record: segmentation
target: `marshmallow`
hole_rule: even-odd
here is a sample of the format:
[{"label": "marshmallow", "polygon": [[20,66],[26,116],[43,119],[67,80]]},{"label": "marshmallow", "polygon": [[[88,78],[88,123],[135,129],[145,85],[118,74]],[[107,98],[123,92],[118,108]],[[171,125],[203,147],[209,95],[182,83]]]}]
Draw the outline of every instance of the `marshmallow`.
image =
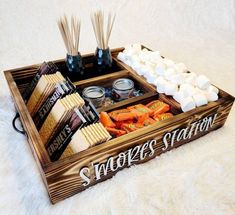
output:
[{"label": "marshmallow", "polygon": [[[158,93],[164,93],[167,95],[171,95],[176,101],[180,103],[182,110],[185,112],[197,107],[204,105],[208,103],[208,101],[214,101],[218,100],[218,96],[219,90],[215,86],[211,85],[209,80],[206,76],[202,75],[197,76],[194,72],[189,73],[185,64],[181,63],[175,64],[171,59],[165,59],[161,57],[160,52],[156,51],[150,51],[146,49],[142,49],[141,44],[132,44],[134,45],[127,46],[123,52],[119,52],[117,58],[121,61],[130,66],[140,75],[144,76],[149,83],[156,85]],[[180,86],[178,90],[178,85]]]},{"label": "marshmallow", "polygon": [[128,58],[124,58],[126,59],[122,59],[121,61],[126,64],[126,65],[131,66],[132,63],[131,62]]},{"label": "marshmallow", "polygon": [[150,51],[142,51],[139,53],[139,57],[142,62],[146,62],[149,61],[150,57]]},{"label": "marshmallow", "polygon": [[210,85],[207,89],[208,92],[213,92],[217,94],[219,93],[219,89],[212,85]]},{"label": "marshmallow", "polygon": [[151,52],[151,53],[149,58],[151,59],[149,59],[151,63],[152,63],[156,64],[162,60],[161,55],[160,57],[160,52],[156,51],[155,52]]},{"label": "marshmallow", "polygon": [[170,80],[173,75],[175,74],[175,70],[173,68],[169,68],[165,71],[164,76],[166,80]]},{"label": "marshmallow", "polygon": [[207,97],[202,93],[198,93],[198,94],[193,95],[193,98],[195,103],[197,107],[204,105],[208,103]]},{"label": "marshmallow", "polygon": [[117,59],[121,60],[122,62],[128,65],[131,65],[132,64],[130,60],[131,58],[131,56],[129,56],[124,52],[119,52],[117,56]]},{"label": "marshmallow", "polygon": [[139,44],[132,44],[134,45],[130,45],[126,46],[123,52],[127,54],[129,56],[133,55],[134,54],[138,54],[141,50],[141,45]]},{"label": "marshmallow", "polygon": [[139,56],[135,54],[136,55],[134,55],[130,57],[130,61],[133,65],[134,62],[140,62]]},{"label": "marshmallow", "polygon": [[158,77],[155,81],[154,83],[157,87],[157,92],[160,93],[164,93],[165,91],[165,86],[167,83],[167,81],[162,77]]},{"label": "marshmallow", "polygon": [[183,112],[186,112],[191,110],[195,108],[196,106],[194,101],[192,97],[186,97],[188,98],[184,98],[183,101],[180,102],[181,108]]},{"label": "marshmallow", "polygon": [[158,84],[163,82],[166,81],[162,76],[158,76],[155,80],[155,85],[158,86]]},{"label": "marshmallow", "polygon": [[142,48],[141,44],[133,44],[132,47],[135,51],[137,53],[139,53],[142,49]]},{"label": "marshmallow", "polygon": [[131,68],[139,74],[140,70],[142,65],[138,62],[134,62],[131,67],[133,67]]},{"label": "marshmallow", "polygon": [[185,99],[184,93],[179,91],[177,91],[173,96],[174,99],[179,103],[180,103],[184,100],[182,99]]},{"label": "marshmallow", "polygon": [[207,77],[203,75],[199,75],[196,80],[196,84],[199,88],[205,90],[203,89],[207,89],[210,85],[210,82],[208,78]]},{"label": "marshmallow", "polygon": [[215,94],[217,93],[210,91],[212,92],[206,92],[205,94],[207,98],[208,101],[210,102],[218,100],[218,94]]},{"label": "marshmallow", "polygon": [[184,83],[193,84],[191,85],[196,85],[196,83],[197,75],[195,73],[191,72],[192,73],[183,73],[184,79]]},{"label": "marshmallow", "polygon": [[140,68],[139,69],[138,74],[143,76],[145,74],[148,72],[148,67],[142,64]]},{"label": "marshmallow", "polygon": [[182,73],[177,73],[173,74],[170,78],[169,76],[168,80],[175,84],[179,85],[183,83],[183,77]]},{"label": "marshmallow", "polygon": [[155,69],[156,65],[155,63],[148,61],[150,62],[145,62],[145,65],[153,69]]},{"label": "marshmallow", "polygon": [[131,57],[136,54],[135,51],[135,49],[134,51],[131,47],[130,49],[126,49],[122,52],[128,57]]},{"label": "marshmallow", "polygon": [[149,69],[148,72],[145,73],[144,76],[146,79],[148,83],[153,84],[154,84],[157,77],[153,70]]},{"label": "marshmallow", "polygon": [[157,64],[157,65],[155,70],[157,75],[163,76],[165,72],[166,67],[165,64],[161,63]]},{"label": "marshmallow", "polygon": [[152,68],[146,65],[145,66],[145,67],[143,75],[146,79],[149,77],[150,71],[153,73],[154,73]]},{"label": "marshmallow", "polygon": [[129,66],[133,65],[132,64],[130,60],[128,59],[124,60],[126,61],[122,61]]},{"label": "marshmallow", "polygon": [[184,63],[178,63],[174,65],[175,69],[179,72],[187,72],[188,71],[187,68]]},{"label": "marshmallow", "polygon": [[164,85],[161,85],[157,86],[157,92],[160,93],[164,93]]},{"label": "marshmallow", "polygon": [[178,86],[177,85],[170,82],[167,82],[164,88],[164,93],[167,95],[173,96],[178,90]]},{"label": "marshmallow", "polygon": [[162,57],[161,56],[159,51],[152,51],[152,56],[158,57]]},{"label": "marshmallow", "polygon": [[172,60],[168,59],[163,59],[163,61],[167,68],[173,67],[175,64]]},{"label": "marshmallow", "polygon": [[119,52],[117,56],[117,60],[118,58],[119,60],[124,62],[126,59],[126,54],[122,52]]},{"label": "marshmallow", "polygon": [[193,95],[197,93],[197,91],[193,85],[189,84],[188,84],[184,83],[186,84],[181,84],[180,87],[180,92],[182,92],[186,98],[187,97],[188,97]]}]

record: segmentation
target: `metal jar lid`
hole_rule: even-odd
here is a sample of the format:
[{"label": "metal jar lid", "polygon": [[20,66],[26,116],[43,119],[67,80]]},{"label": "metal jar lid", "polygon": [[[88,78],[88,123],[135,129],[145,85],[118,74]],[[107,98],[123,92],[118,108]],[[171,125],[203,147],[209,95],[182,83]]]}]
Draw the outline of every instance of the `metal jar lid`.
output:
[{"label": "metal jar lid", "polygon": [[92,99],[100,98],[104,96],[105,94],[105,89],[101,87],[97,86],[91,86],[86,88],[85,88],[82,93],[84,97]]},{"label": "metal jar lid", "polygon": [[122,78],[118,79],[114,81],[112,86],[113,86],[114,89],[124,91],[132,89],[134,86],[134,82],[132,80],[125,78]]}]

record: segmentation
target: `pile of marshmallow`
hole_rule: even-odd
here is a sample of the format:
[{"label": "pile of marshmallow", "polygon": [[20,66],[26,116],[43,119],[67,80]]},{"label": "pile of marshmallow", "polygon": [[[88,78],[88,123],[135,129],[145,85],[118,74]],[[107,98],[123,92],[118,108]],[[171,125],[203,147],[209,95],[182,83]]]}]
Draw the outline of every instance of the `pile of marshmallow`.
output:
[{"label": "pile of marshmallow", "polygon": [[185,112],[206,104],[212,101],[216,101],[218,97],[219,90],[211,84],[209,79],[204,75],[198,75],[193,72],[188,72],[188,71],[184,63],[176,63],[171,60],[166,58],[162,58],[159,51],[150,51],[146,49],[142,49],[141,44],[133,44],[125,47],[124,51],[119,53],[117,57],[118,59],[128,65],[140,75],[145,77],[147,81],[157,87],[157,92],[161,93],[165,93],[166,95],[171,96],[179,103],[183,112]]}]

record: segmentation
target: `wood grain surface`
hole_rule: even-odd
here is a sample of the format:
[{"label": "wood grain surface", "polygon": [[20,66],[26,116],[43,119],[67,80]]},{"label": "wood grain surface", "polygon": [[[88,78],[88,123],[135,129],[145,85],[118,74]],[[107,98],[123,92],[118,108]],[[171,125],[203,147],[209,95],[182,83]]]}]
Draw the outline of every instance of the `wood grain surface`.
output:
[{"label": "wood grain surface", "polygon": [[[92,85],[109,85],[114,79],[122,77],[129,77],[135,80],[136,83],[144,89],[145,93],[144,95],[126,100],[107,107],[102,107],[97,111],[108,111],[126,107],[132,104],[142,103],[144,104],[154,99],[159,99],[171,105],[171,110],[176,116],[143,128],[120,137],[111,140],[105,143],[93,147],[64,159],[55,162],[51,162],[47,153],[43,145],[39,134],[36,128],[23,100],[21,94],[35,74],[39,66],[39,64],[12,70],[5,71],[5,75],[17,110],[19,112],[22,123],[27,135],[28,141],[36,161],[39,167],[41,174],[49,193],[52,203],[55,203],[84,190],[89,187],[114,176],[117,171],[129,166],[126,165],[116,171],[112,171],[108,170],[108,174],[102,176],[100,180],[95,180],[94,170],[91,164],[98,163],[105,163],[111,156],[115,158],[120,152],[124,152],[136,146],[141,145],[150,140],[156,140],[157,144],[154,147],[155,151],[153,156],[144,159],[135,163],[136,164],[145,162],[165,152],[173,149],[200,137],[224,125],[234,101],[234,97],[221,90],[219,94],[220,98],[216,102],[211,102],[207,105],[197,108],[186,113],[182,113],[179,104],[170,97],[163,94],[158,94],[155,87],[147,83],[147,81],[138,75],[128,66],[119,61],[116,57],[119,52],[124,48],[112,49],[113,60],[114,62],[114,67],[110,74],[105,74],[97,77],[87,76],[87,79],[74,81],[77,89]],[[207,131],[201,132],[189,139],[177,142],[173,147],[169,147],[166,151],[163,150],[164,145],[162,141],[163,135],[168,132],[190,126],[190,124],[213,114],[217,114],[213,127]],[[79,174],[80,169],[87,166],[91,172],[91,183],[87,186],[83,186],[83,181]],[[90,54],[82,57],[88,72],[92,72],[94,55]],[[63,58],[62,60],[54,61],[62,73],[65,73],[65,62]]]}]

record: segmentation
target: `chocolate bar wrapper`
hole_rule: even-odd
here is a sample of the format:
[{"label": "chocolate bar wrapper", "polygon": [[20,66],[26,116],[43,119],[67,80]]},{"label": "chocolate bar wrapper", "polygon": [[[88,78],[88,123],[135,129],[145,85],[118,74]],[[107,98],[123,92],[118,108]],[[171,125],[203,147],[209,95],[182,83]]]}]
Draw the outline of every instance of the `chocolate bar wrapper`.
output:
[{"label": "chocolate bar wrapper", "polygon": [[66,79],[66,85],[70,90],[71,88],[71,91],[75,92],[76,91],[76,87],[75,86],[72,82],[67,76]]},{"label": "chocolate bar wrapper", "polygon": [[45,74],[51,74],[56,72],[57,70],[58,72],[58,68],[54,63],[50,62],[44,62],[40,67],[35,75],[33,79],[29,85],[25,90],[22,95],[23,98],[25,102],[27,102],[32,93],[36,86],[41,76]]},{"label": "chocolate bar wrapper", "polygon": [[79,108],[79,110],[83,116],[86,120],[87,121],[87,125],[89,125],[95,123],[99,121],[99,115],[96,109],[92,103],[85,100],[85,105],[83,107]]},{"label": "chocolate bar wrapper", "polygon": [[88,125],[92,123],[92,121],[90,117],[89,117],[84,109],[84,107],[80,107],[79,110],[83,116],[87,121]]},{"label": "chocolate bar wrapper", "polygon": [[73,135],[77,130],[82,128],[86,126],[87,125],[87,121],[86,120],[78,109],[76,108],[70,119],[58,132],[53,135],[53,137],[46,147],[48,154],[52,162],[58,160],[70,142]]},{"label": "chocolate bar wrapper", "polygon": [[88,117],[90,122],[93,123],[95,123],[99,121],[99,115],[96,109],[92,103],[85,100],[85,105],[83,107],[84,112],[85,112]]},{"label": "chocolate bar wrapper", "polygon": [[33,121],[34,121],[37,128],[40,129],[43,123],[50,112],[52,108],[58,99],[62,98],[67,95],[74,92],[75,90],[75,88],[72,83],[69,83],[66,81],[57,84],[54,91],[47,99],[44,103],[39,109],[33,117]]}]

